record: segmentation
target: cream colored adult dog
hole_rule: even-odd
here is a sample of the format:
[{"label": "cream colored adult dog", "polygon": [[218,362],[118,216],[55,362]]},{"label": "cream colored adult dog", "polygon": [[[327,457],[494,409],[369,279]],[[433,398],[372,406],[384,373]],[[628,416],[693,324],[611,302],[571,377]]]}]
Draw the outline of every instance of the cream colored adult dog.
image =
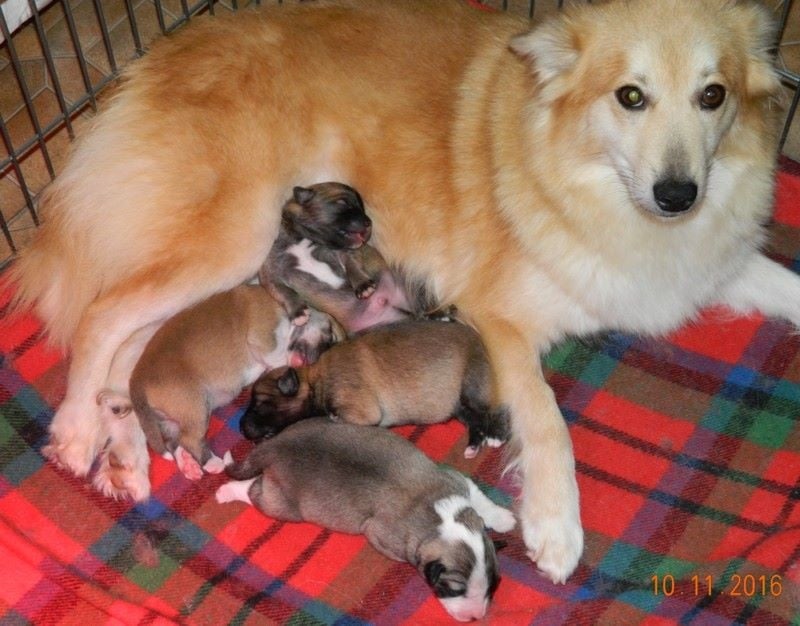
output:
[{"label": "cream colored adult dog", "polygon": [[[583,542],[570,436],[541,370],[538,354],[566,335],[616,328],[638,333],[662,333],[684,322],[705,304],[724,303],[742,312],[757,308],[800,324],[800,279],[759,253],[772,200],[775,141],[772,99],[779,86],[767,51],[773,39],[767,14],[759,5],[733,0],[636,0],[578,8],[531,31],[527,21],[478,11],[457,0],[359,0],[337,6],[314,4],[200,21],[157,44],[128,70],[125,84],[76,149],[67,167],[42,197],[43,229],[13,268],[21,305],[34,304],[55,341],[72,349],[68,391],[52,422],[50,456],[76,473],[85,475],[104,442],[95,403],[118,347],[136,330],[255,275],[277,232],[281,207],[295,185],[337,179],[357,188],[369,202],[376,244],[387,256],[427,282],[444,304],[455,303],[481,332],[493,364],[497,399],[510,409],[522,480],[521,521],[530,556],[553,581],[564,581],[577,565]],[[110,449],[122,462],[131,453],[111,440]]]}]

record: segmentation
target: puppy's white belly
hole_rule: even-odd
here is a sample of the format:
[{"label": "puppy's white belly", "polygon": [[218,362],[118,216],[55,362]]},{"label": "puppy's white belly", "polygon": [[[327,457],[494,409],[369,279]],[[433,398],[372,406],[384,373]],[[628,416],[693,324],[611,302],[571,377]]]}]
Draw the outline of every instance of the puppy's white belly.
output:
[{"label": "puppy's white belly", "polygon": [[327,264],[320,262],[311,255],[316,246],[309,239],[304,239],[299,242],[287,248],[287,252],[297,259],[297,269],[311,275],[318,280],[331,287],[337,289],[344,285],[344,279],[336,275]]}]

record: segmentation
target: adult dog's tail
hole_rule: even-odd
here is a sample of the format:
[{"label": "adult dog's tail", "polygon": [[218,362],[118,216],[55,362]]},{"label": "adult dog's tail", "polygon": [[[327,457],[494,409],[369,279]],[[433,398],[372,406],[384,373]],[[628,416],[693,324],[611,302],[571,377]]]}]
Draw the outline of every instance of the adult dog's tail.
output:
[{"label": "adult dog's tail", "polygon": [[63,349],[67,346],[77,327],[83,313],[99,292],[100,287],[95,280],[96,272],[92,271],[81,236],[67,238],[58,232],[63,215],[61,193],[58,183],[54,183],[42,195],[39,204],[43,217],[53,216],[52,222],[45,222],[28,248],[24,249],[10,267],[3,282],[14,291],[9,311],[12,316],[28,311],[33,310],[43,322],[50,342]]}]

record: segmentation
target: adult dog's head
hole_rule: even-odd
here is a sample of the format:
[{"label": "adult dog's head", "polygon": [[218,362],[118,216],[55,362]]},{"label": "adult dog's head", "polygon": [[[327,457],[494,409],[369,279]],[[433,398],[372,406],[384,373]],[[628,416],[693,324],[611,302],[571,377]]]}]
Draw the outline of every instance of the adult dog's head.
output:
[{"label": "adult dog's head", "polygon": [[554,135],[569,136],[573,146],[613,169],[633,204],[646,213],[667,219],[685,215],[702,206],[709,189],[709,176],[716,160],[748,151],[767,152],[775,145],[769,110],[780,86],[769,51],[775,42],[772,17],[764,7],[749,1],[725,0],[622,0],[598,6],[577,7],[512,40],[512,49],[530,63],[538,83],[540,101],[550,116],[546,123]]}]

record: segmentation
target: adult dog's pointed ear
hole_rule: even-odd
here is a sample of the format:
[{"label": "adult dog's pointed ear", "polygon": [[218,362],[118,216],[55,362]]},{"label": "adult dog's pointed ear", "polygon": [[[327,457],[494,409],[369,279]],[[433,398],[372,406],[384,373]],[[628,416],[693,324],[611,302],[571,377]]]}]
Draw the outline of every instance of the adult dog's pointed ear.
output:
[{"label": "adult dog's pointed ear", "polygon": [[778,30],[774,16],[766,6],[755,2],[743,2],[739,1],[734,4],[732,8],[737,17],[734,21],[739,27],[746,46],[747,54],[747,64],[745,90],[748,98],[760,98],[777,96],[781,90],[781,83],[774,64],[774,52],[778,42]]},{"label": "adult dog's pointed ear", "polygon": [[510,43],[510,49],[525,60],[529,62],[540,83],[547,84],[557,77],[570,71],[577,63],[580,53],[580,44],[576,29],[572,23],[565,15],[549,19],[527,33],[514,37]]}]

